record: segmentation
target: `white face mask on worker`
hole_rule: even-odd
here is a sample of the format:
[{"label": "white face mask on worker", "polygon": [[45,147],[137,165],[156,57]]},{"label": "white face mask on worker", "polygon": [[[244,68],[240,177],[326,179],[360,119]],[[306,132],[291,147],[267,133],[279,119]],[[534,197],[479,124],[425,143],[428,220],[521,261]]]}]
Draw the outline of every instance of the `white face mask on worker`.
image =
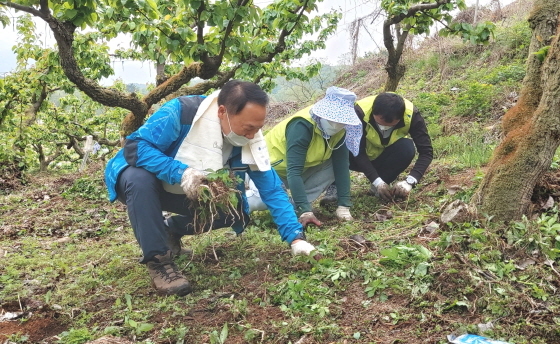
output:
[{"label": "white face mask on worker", "polygon": [[246,137],[241,135],[236,134],[233,130],[232,130],[230,121],[229,120],[229,116],[226,111],[225,115],[226,115],[230,131],[226,136],[224,133],[224,138],[231,144],[234,146],[241,147],[245,145],[251,140]]},{"label": "white face mask on worker", "polygon": [[388,126],[377,124],[380,130],[384,131],[392,129],[395,126]]},{"label": "white face mask on worker", "polygon": [[330,136],[332,136],[336,134],[345,128],[345,125],[341,123],[337,123],[335,122],[329,121],[323,118],[320,119],[321,126],[323,130],[324,133]]}]

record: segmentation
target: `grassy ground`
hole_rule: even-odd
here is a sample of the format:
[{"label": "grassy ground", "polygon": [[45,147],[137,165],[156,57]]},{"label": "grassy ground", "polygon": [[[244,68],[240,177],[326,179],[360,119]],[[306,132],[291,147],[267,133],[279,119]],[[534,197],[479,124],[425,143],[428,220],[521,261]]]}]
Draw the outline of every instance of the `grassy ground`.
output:
[{"label": "grassy ground", "polygon": [[257,213],[242,237],[232,236],[226,229],[183,240],[195,250],[193,256],[179,258],[178,265],[194,284],[195,292],[185,297],[158,297],[152,289],[144,266],[137,263],[140,252],[128,224],[124,207],[104,201],[99,165],[81,176],[36,176],[25,188],[1,197],[0,248],[0,314],[19,318],[0,322],[0,342],[27,343],[82,343],[108,334],[144,343],[445,343],[447,334],[480,333],[479,324],[493,324],[484,336],[516,343],[560,343],[560,312],[558,262],[558,228],[556,208],[534,220],[503,225],[482,220],[453,226],[439,223],[440,209],[452,200],[468,196],[476,186],[477,169],[468,169],[452,174],[443,166],[433,168],[420,188],[403,204],[382,204],[368,194],[365,179],[353,174],[354,223],[338,223],[329,208],[316,208],[325,225],[322,230],[310,229],[307,236],[320,250],[323,258],[318,261],[305,257],[292,257],[286,243],[281,243],[267,212]]}]

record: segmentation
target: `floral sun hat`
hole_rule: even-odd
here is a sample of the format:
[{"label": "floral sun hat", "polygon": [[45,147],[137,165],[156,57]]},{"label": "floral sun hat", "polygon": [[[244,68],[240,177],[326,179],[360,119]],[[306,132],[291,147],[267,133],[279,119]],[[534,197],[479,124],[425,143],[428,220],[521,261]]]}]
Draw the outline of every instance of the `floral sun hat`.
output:
[{"label": "floral sun hat", "polygon": [[350,152],[356,157],[359,150],[359,145],[362,135],[362,124],[354,109],[354,105],[356,98],[356,94],[346,89],[332,86],[327,89],[325,97],[314,104],[311,109],[312,117],[323,132],[319,121],[316,117],[322,118],[332,122],[344,124],[346,132],[346,144]]}]

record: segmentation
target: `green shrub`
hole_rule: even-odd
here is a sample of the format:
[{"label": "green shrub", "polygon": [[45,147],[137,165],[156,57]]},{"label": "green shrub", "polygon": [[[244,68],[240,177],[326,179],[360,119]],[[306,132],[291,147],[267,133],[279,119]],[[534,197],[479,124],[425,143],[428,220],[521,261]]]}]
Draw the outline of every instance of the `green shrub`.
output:
[{"label": "green shrub", "polygon": [[532,34],[528,21],[517,21],[512,26],[504,27],[498,27],[495,33],[496,40],[496,44],[502,47],[505,53],[507,59],[517,58],[524,59],[527,57]]},{"label": "green shrub", "polygon": [[451,113],[452,115],[457,116],[469,117],[474,116],[481,117],[486,113],[490,111],[495,91],[492,85],[474,82],[467,85],[466,89],[462,90],[457,97],[456,104]]},{"label": "green shrub", "polygon": [[556,170],[560,169],[560,148],[558,148],[555,153],[552,159],[552,161],[550,167],[551,170]]},{"label": "green shrub", "polygon": [[[441,58],[440,54],[434,53],[430,53],[423,58],[414,60],[411,64],[410,68],[407,74],[412,71],[416,71],[415,75],[420,76],[432,76],[440,72],[440,58]],[[408,75],[409,77],[413,77],[413,75]]]},{"label": "green shrub", "polygon": [[485,142],[485,133],[483,129],[475,123],[470,130],[461,134],[455,134],[448,136],[441,136],[433,139],[434,158],[442,160],[446,162],[451,163],[458,167],[468,168],[479,167],[486,164],[489,160],[495,147],[496,142]]},{"label": "green shrub", "polygon": [[106,199],[106,192],[104,184],[102,180],[97,178],[85,177],[81,177],[83,178],[76,179],[71,187],[67,190],[62,193],[62,196],[66,198],[71,199],[78,197],[93,200],[102,199]]},{"label": "green shrub", "polygon": [[451,98],[449,95],[442,93],[422,93],[418,94],[414,100],[414,104],[419,110],[425,118],[432,118],[432,120],[437,119],[441,117],[442,109],[443,108],[451,104]]},{"label": "green shrub", "polygon": [[483,80],[488,83],[496,85],[496,84],[503,83],[511,84],[521,82],[525,75],[525,65],[521,62],[510,64],[508,65],[498,66],[492,70],[486,76]]},{"label": "green shrub", "polygon": [[87,328],[82,328],[80,329],[71,329],[60,334],[60,339],[57,343],[64,344],[80,344],[84,343],[93,339],[92,335]]}]

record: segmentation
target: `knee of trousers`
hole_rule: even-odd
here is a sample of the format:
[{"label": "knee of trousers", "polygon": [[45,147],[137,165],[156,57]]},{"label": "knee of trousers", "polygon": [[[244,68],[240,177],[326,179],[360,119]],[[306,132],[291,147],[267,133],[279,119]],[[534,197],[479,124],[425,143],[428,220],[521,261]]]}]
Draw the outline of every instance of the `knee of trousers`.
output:
[{"label": "knee of trousers", "polygon": [[124,170],[119,177],[118,186],[119,196],[126,196],[119,193],[123,192],[127,194],[140,192],[144,194],[152,193],[159,193],[162,189],[161,183],[154,174],[142,168],[133,167],[131,166]]},{"label": "knee of trousers", "polygon": [[407,167],[412,161],[416,153],[416,150],[414,144],[412,140],[407,138],[402,138],[393,143],[393,144],[399,151],[401,157],[403,161],[407,161]]}]

